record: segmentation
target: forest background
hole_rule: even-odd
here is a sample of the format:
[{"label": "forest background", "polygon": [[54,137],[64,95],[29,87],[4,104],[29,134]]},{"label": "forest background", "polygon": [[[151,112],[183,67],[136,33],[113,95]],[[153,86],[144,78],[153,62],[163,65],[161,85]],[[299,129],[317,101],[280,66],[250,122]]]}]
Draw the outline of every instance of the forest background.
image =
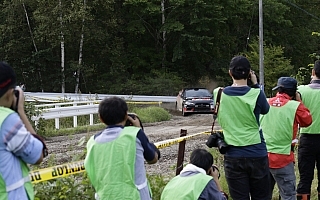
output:
[{"label": "forest background", "polygon": [[[258,0],[89,0],[60,0],[56,1],[40,0],[0,0],[0,58],[13,66],[21,83],[26,83],[27,91],[38,92],[69,92],[117,94],[174,95],[183,87],[193,86],[224,85],[230,84],[231,80],[227,73],[230,60],[235,55],[243,54],[249,58],[255,71],[259,75],[259,13]],[[279,76],[295,76],[301,85],[310,82],[310,64],[319,59],[320,39],[318,32],[320,25],[320,0],[263,0],[263,7],[265,92],[270,96]]]}]

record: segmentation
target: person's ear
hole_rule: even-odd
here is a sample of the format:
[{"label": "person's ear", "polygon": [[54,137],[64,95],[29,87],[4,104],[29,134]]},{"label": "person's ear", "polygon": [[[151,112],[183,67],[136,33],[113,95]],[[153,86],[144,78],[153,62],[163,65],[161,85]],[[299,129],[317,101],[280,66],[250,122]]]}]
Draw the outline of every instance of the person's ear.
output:
[{"label": "person's ear", "polygon": [[315,74],[315,70],[313,68],[312,70],[312,76],[317,76]]},{"label": "person's ear", "polygon": [[99,113],[98,114],[99,118],[102,123],[104,123],[104,122]]},{"label": "person's ear", "polygon": [[230,68],[229,71],[228,71],[230,76],[233,77],[231,73],[231,72]]}]

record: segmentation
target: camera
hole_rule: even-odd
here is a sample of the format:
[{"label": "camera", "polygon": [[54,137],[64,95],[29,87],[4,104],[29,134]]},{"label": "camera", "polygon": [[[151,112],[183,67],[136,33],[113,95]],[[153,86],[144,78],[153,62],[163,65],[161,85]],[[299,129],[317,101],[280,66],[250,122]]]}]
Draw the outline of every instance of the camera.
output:
[{"label": "camera", "polygon": [[219,131],[217,132],[212,132],[207,141],[206,144],[209,148],[216,147],[218,148],[220,153],[223,154],[225,154],[228,148],[228,144],[224,141],[223,133]]},{"label": "camera", "polygon": [[16,98],[19,98],[19,90],[14,89],[14,94]]},{"label": "camera", "polygon": [[213,164],[212,169],[213,173],[216,169],[218,172],[218,180],[220,177],[220,173],[219,169],[215,166]]},{"label": "camera", "polygon": [[[129,116],[133,119],[135,120],[137,118],[139,121],[141,129],[143,130],[143,126],[141,121],[139,117],[133,113],[128,113],[128,117]],[[125,124],[125,126],[133,126],[133,125],[129,119],[128,118]]]},{"label": "camera", "polygon": [[19,91],[18,89],[17,91],[16,87],[13,92],[16,99],[16,101],[15,105],[11,105],[10,109],[11,109],[17,112],[19,100],[19,94],[20,96]]}]

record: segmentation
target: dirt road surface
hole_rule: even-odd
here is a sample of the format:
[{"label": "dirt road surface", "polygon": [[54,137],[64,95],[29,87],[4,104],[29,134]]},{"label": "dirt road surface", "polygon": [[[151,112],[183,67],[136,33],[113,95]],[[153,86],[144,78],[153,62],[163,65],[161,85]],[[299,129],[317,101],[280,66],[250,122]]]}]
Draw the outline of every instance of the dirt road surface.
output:
[{"label": "dirt road surface", "polygon": [[[186,129],[188,135],[212,130],[211,129],[213,119],[211,114],[195,114],[184,117],[178,112],[172,111],[172,118],[168,121],[144,124],[144,130],[151,142],[158,142],[179,137],[181,129]],[[41,168],[50,166],[50,160],[55,160],[55,163],[62,164],[83,159],[85,155],[84,151],[87,139],[96,132],[86,133],[69,136],[61,136],[49,138],[46,140],[50,156],[41,164]],[[156,164],[150,165],[146,164],[147,172],[150,174],[159,174],[171,176],[175,174],[177,161],[178,149],[179,144],[176,144],[159,150],[161,153],[161,158]],[[194,137],[193,139],[187,140],[185,148],[185,154],[184,163],[188,162],[192,150],[196,148],[203,148],[207,149],[205,143],[208,137],[209,136],[204,134]]]}]

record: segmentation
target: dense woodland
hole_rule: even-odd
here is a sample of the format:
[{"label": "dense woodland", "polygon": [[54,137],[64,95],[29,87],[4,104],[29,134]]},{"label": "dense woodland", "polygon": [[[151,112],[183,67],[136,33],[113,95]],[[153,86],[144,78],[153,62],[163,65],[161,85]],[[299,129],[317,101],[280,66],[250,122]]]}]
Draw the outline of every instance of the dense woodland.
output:
[{"label": "dense woodland", "polygon": [[[28,91],[127,94],[166,95],[176,95],[180,87],[204,85],[212,80],[217,81],[221,85],[230,84],[231,80],[227,73],[229,62],[234,55],[243,54],[247,56],[258,75],[259,55],[258,37],[259,33],[259,13],[258,0],[89,0],[0,0],[0,58],[15,68],[19,82],[25,83]],[[310,81],[310,64],[316,60],[320,47],[320,38],[317,33],[320,28],[320,0],[264,0],[263,5],[265,89],[268,95],[280,76],[296,76],[300,84]]]}]

